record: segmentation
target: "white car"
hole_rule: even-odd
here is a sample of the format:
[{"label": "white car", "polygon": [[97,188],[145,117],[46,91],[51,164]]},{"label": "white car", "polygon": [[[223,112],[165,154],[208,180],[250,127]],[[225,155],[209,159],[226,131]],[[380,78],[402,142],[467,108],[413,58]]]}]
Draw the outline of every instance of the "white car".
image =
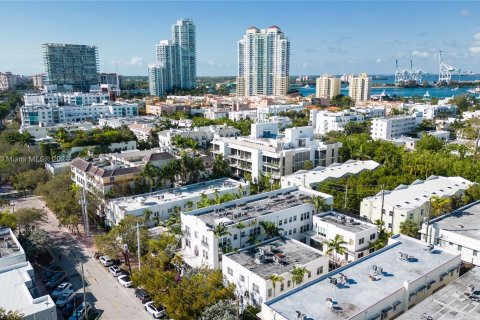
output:
[{"label": "white car", "polygon": [[113,262],[109,256],[103,256],[99,257],[100,262],[104,265],[102,266],[108,267],[114,264],[113,263]]},{"label": "white car", "polygon": [[149,301],[151,302],[147,302],[144,306],[145,306],[145,310],[151,314],[152,314],[155,319],[158,319],[165,315],[165,311],[164,307],[160,306],[156,306],[153,301]]},{"label": "white car", "polygon": [[115,277],[119,277],[117,276],[123,275],[123,271],[117,266],[111,266],[113,267],[109,267],[109,268],[110,273]]},{"label": "white car", "polygon": [[64,282],[60,284],[51,294],[52,299],[54,299],[54,300],[60,297],[65,291],[70,289],[72,288],[72,284],[67,282]]},{"label": "white car", "polygon": [[72,290],[66,290],[59,298],[56,302],[57,307],[61,308],[62,307],[71,300],[75,297],[76,293]]},{"label": "white car", "polygon": [[132,286],[132,282],[129,276],[127,275],[120,275],[119,277],[118,275],[118,280],[121,285],[127,288]]}]

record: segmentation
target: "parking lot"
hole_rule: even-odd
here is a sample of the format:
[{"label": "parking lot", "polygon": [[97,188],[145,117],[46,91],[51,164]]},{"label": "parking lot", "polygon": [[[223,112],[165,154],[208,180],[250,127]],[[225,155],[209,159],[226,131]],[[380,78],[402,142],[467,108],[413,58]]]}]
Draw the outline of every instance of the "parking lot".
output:
[{"label": "parking lot", "polygon": [[[102,265],[98,260],[94,258],[94,248],[87,248],[83,245],[64,228],[59,228],[57,221],[52,213],[48,211],[48,221],[39,226],[49,233],[52,239],[52,246],[51,253],[55,259],[54,264],[59,266],[65,272],[68,279],[67,281],[72,283],[74,289],[79,294],[83,294],[81,271],[82,263],[84,272],[86,289],[86,298],[101,315],[101,319],[152,319],[151,315],[145,311],[139,299],[135,298],[134,289],[121,286],[117,279],[110,274],[107,268]],[[32,207],[41,208],[45,205],[41,200],[35,197],[31,197],[24,199],[17,199],[16,204],[16,208]],[[59,311],[59,319],[64,319]]]}]

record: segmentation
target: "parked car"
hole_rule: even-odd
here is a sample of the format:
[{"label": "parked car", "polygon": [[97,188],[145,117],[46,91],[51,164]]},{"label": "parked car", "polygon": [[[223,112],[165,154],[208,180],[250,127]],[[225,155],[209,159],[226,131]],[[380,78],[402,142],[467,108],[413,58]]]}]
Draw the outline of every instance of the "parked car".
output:
[{"label": "parked car", "polygon": [[145,310],[151,314],[152,314],[155,319],[158,319],[164,316],[165,314],[165,309],[164,307],[160,305],[157,305],[152,301],[145,303]]},{"label": "parked car", "polygon": [[77,295],[65,305],[61,308],[61,312],[64,317],[67,318],[71,315],[74,311],[83,301],[83,295],[79,295],[77,294]]},{"label": "parked car", "polygon": [[115,277],[117,277],[121,275],[123,275],[123,271],[117,266],[111,266],[113,267],[109,267],[109,270],[111,274]]},{"label": "parked car", "polygon": [[66,279],[64,271],[56,274],[47,282],[46,287],[48,290],[52,290],[55,288]]},{"label": "parked car", "polygon": [[101,256],[99,259],[99,261],[104,265],[102,266],[108,267],[112,265],[113,265],[113,263],[112,259],[108,256]]},{"label": "parked car", "polygon": [[56,302],[57,307],[61,308],[62,307],[67,303],[73,299],[76,295],[76,293],[72,290],[66,290],[58,299]]},{"label": "parked car", "polygon": [[123,286],[127,288],[132,286],[132,282],[129,276],[127,275],[121,275],[117,278],[119,282],[122,286]]},{"label": "parked car", "polygon": [[151,301],[151,300],[150,296],[146,290],[142,289],[136,289],[135,292],[135,296],[140,299],[143,304],[147,303],[147,302]]},{"label": "parked car", "polygon": [[91,304],[88,302],[86,302],[86,304],[82,302],[75,310],[71,316],[70,316],[69,320],[77,320],[84,319],[85,317],[85,307],[86,309],[87,317],[90,312],[92,308]]},{"label": "parked car", "polygon": [[57,286],[57,287],[50,295],[53,300],[58,299],[65,291],[70,289],[72,288],[72,284],[67,282],[64,282]]},{"label": "parked car", "polygon": [[55,265],[48,265],[50,266],[46,267],[47,270],[43,273],[42,277],[42,281],[44,282],[48,282],[55,274],[62,271],[60,267]]}]

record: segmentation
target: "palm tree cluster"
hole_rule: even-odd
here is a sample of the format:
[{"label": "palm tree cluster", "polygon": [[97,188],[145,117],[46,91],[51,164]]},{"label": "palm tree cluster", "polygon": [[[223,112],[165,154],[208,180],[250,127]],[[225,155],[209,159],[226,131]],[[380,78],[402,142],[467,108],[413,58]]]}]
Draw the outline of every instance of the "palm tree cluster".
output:
[{"label": "palm tree cluster", "polygon": [[334,238],[334,239],[331,240],[326,242],[327,246],[326,254],[331,255],[333,252],[333,257],[334,267],[337,268],[337,254],[338,254],[342,255],[346,253],[346,248],[345,246],[348,242],[344,241],[342,236],[338,234],[336,234]]},{"label": "palm tree cluster", "polygon": [[218,191],[218,189],[215,189],[213,194],[214,196],[213,198],[209,198],[205,193],[201,193],[201,197],[200,201],[196,203],[196,207],[199,208],[203,208],[214,205],[222,204],[222,203],[238,199],[242,196],[240,193],[236,194],[232,193],[227,193],[220,195]]},{"label": "palm tree cluster", "polygon": [[188,148],[193,150],[197,150],[199,147],[199,143],[195,140],[193,138],[187,137],[183,137],[180,135],[174,135],[172,138],[172,145],[178,146],[179,147],[183,149],[187,149]]}]

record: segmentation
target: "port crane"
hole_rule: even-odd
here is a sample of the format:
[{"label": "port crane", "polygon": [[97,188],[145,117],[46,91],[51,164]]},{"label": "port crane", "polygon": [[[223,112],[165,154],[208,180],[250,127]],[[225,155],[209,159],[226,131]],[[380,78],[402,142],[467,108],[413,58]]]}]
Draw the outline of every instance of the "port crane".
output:
[{"label": "port crane", "polygon": [[438,78],[439,83],[443,82],[450,83],[452,75],[456,72],[460,72],[461,70],[449,65],[442,61],[442,53],[443,52],[439,51],[439,80]]},{"label": "port crane", "polygon": [[396,84],[397,85],[411,82],[420,83],[422,80],[423,70],[419,69],[413,68],[413,64],[411,59],[410,62],[410,69],[405,69],[399,68],[398,64],[398,60],[396,60],[395,85]]}]

